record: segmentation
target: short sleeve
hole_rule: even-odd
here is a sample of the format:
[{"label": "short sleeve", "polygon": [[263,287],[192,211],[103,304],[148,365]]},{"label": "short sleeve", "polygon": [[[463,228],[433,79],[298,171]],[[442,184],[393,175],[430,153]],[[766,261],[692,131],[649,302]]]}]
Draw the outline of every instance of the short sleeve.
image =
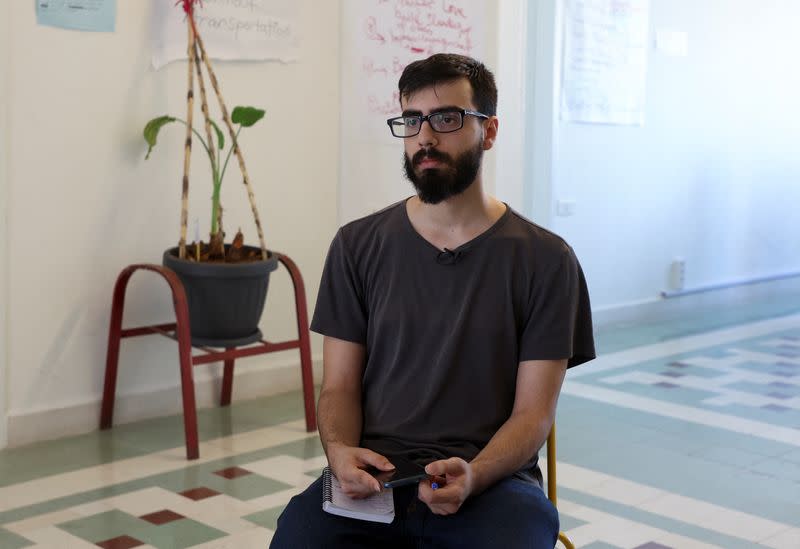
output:
[{"label": "short sleeve", "polygon": [[520,360],[549,360],[568,359],[568,367],[572,367],[595,358],[590,302],[584,274],[572,249],[567,244],[557,261],[541,269],[537,269],[532,284],[528,313],[520,340]]},{"label": "short sleeve", "polygon": [[363,285],[356,271],[351,257],[348,252],[343,232],[341,228],[333,239],[328,253],[323,272],[311,326],[311,330],[324,335],[362,344],[366,343],[366,333],[367,317],[364,299]]}]

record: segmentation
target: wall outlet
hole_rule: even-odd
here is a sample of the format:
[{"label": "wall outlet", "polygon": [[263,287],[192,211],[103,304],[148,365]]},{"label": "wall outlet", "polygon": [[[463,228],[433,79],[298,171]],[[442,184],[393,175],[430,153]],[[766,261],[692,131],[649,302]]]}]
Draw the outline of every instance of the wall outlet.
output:
[{"label": "wall outlet", "polygon": [[685,258],[675,257],[670,265],[669,284],[671,290],[684,290],[686,267]]}]

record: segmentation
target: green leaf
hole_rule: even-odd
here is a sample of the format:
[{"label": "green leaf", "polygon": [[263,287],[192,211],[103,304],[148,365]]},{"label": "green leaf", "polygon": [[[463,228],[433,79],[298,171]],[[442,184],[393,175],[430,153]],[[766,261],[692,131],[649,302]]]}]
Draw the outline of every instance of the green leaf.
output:
[{"label": "green leaf", "polygon": [[224,135],[220,129],[217,125],[212,119],[211,121],[210,121],[216,132],[217,136],[218,143],[218,147],[220,150],[224,148],[224,141],[225,143]]},{"label": "green leaf", "polygon": [[157,137],[160,130],[163,126],[176,120],[177,118],[166,115],[161,116],[151,120],[147,123],[144,129],[143,134],[145,140],[148,144],[148,150],[145,159],[149,158],[151,152],[156,143]]},{"label": "green leaf", "polygon": [[232,123],[239,124],[244,127],[248,127],[252,126],[260,120],[265,115],[265,111],[263,109],[259,109],[252,107],[248,107],[236,106],[232,113]]}]

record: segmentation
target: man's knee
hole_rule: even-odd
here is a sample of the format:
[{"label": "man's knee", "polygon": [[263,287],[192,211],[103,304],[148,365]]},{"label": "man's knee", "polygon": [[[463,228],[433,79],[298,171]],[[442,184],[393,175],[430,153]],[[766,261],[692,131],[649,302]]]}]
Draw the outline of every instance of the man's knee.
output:
[{"label": "man's knee", "polygon": [[321,532],[316,523],[321,513],[321,494],[320,479],[314,482],[303,492],[291,498],[289,502],[277,520],[277,528],[270,545],[270,549],[275,549],[307,547],[319,547],[319,540],[313,538]]},{"label": "man's knee", "polygon": [[511,548],[522,547],[551,548],[555,545],[559,528],[558,513],[539,487],[528,482],[516,479],[508,479],[499,483],[465,505],[460,512],[463,512],[462,520],[467,524],[459,528],[466,537],[464,546],[475,547],[502,547]]}]

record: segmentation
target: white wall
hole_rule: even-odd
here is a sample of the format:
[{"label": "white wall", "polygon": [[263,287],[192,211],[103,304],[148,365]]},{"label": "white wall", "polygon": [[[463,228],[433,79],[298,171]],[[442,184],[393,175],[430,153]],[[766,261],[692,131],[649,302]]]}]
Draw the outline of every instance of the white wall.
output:
[{"label": "white wall", "polygon": [[[99,412],[111,295],[117,273],[129,263],[160,262],[162,251],[178,242],[183,132],[176,126],[165,128],[152,158],[145,163],[141,129],[147,120],[165,112],[185,117],[186,63],[174,63],[155,73],[149,66],[149,2],[119,2],[116,33],[86,33],[36,26],[32,2],[2,2],[0,17],[12,32],[1,32],[0,63],[8,47],[15,53],[8,72],[8,143],[0,142],[0,159],[11,158],[6,181],[0,169],[0,194],[7,185],[9,266],[6,280],[0,262],[0,293],[7,283],[8,337],[0,354],[0,381],[4,354],[8,354],[9,444],[95,428]],[[216,68],[228,105],[250,104],[266,108],[266,120],[242,134],[241,141],[270,248],[292,256],[303,273],[311,312],[326,250],[336,228],[339,31],[339,2],[301,2],[303,36],[300,63],[285,65],[277,63],[216,63]],[[123,341],[118,394],[123,397],[116,417],[122,421],[179,410],[177,347],[172,341],[154,336]],[[295,351],[241,361],[238,371],[251,381],[234,385],[234,396],[299,387],[299,360]],[[169,321],[173,318],[168,290],[159,280],[144,273],[135,276],[130,285],[125,325]],[[262,329],[273,342],[296,335],[292,286],[283,268],[273,274]],[[246,198],[234,166],[223,190],[226,228],[232,234],[240,224],[250,242],[257,241]],[[207,234],[210,190],[202,149],[196,146],[192,171],[190,218],[199,217]],[[199,386],[218,367],[195,368]],[[322,349],[314,338],[314,356]]]},{"label": "white wall", "polygon": [[8,148],[8,139],[7,112],[8,102],[7,89],[10,58],[9,45],[9,37],[10,27],[8,17],[9,8],[8,3],[3,3],[0,7],[0,449],[6,445],[7,437],[7,397],[8,393],[7,356],[7,272],[7,176],[9,159]]},{"label": "white wall", "polygon": [[[362,0],[343,2],[341,64],[342,68],[341,141],[341,163],[339,205],[339,219],[342,224],[380,209],[413,193],[412,185],[404,179],[402,165],[402,143],[390,136],[382,115],[364,115],[364,106],[358,103],[358,89],[364,85],[359,76],[363,54],[353,36],[361,30]],[[526,66],[525,37],[525,14],[528,6],[526,0],[502,0],[498,2],[486,2],[481,17],[486,30],[485,49],[481,59],[495,73],[498,83],[498,114],[501,120],[499,137],[494,148],[485,157],[484,178],[487,190],[521,211],[524,206],[523,199],[524,192],[521,175],[525,165],[524,136],[525,83],[524,75],[531,65]],[[387,133],[375,137],[374,126]]]},{"label": "white wall", "polygon": [[800,200],[800,105],[800,73],[796,70],[800,39],[796,29],[800,16],[800,5],[794,0],[651,0],[650,9],[651,38],[659,28],[688,32],[689,56],[669,57],[651,47],[648,58],[645,127],[630,127],[558,123],[555,132],[551,209],[558,199],[576,200],[576,216],[552,218],[551,227],[574,245],[588,276],[594,307],[601,309],[657,299],[660,291],[668,288],[669,264],[676,255],[686,259],[686,288],[800,271],[800,217],[795,213]]}]

